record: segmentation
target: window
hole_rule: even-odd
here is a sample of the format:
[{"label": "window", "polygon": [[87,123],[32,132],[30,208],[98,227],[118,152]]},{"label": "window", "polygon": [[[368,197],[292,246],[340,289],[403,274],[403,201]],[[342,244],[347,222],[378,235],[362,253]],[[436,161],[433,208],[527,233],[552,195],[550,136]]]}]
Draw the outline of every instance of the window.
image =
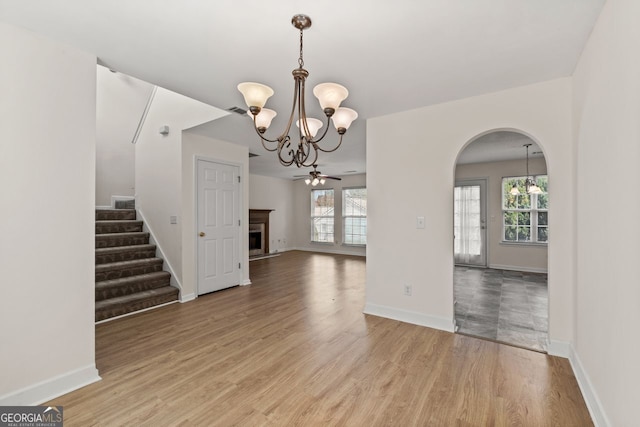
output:
[{"label": "window", "polygon": [[334,243],[334,189],[322,189],[320,190],[311,190],[311,242]]},{"label": "window", "polygon": [[[503,221],[503,242],[548,243],[548,179],[546,175],[533,176],[535,183],[542,190],[542,194],[527,194],[525,187],[526,177],[510,177],[502,179]],[[515,183],[520,193],[519,195],[511,195],[510,191]]]},{"label": "window", "polygon": [[366,188],[361,187],[359,188],[347,188],[343,189],[343,223],[344,231],[343,236],[344,244],[351,245],[366,245],[367,225],[367,197]]}]

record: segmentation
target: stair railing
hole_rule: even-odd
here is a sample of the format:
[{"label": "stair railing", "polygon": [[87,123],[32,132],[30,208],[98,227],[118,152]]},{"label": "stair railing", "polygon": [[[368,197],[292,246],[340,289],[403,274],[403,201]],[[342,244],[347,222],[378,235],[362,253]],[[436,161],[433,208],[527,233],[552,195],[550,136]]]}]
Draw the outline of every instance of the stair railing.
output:
[{"label": "stair railing", "polygon": [[146,105],[139,122],[135,133],[133,138],[131,142],[132,144],[136,144],[145,121],[156,93],[158,87],[154,85],[151,92]]}]

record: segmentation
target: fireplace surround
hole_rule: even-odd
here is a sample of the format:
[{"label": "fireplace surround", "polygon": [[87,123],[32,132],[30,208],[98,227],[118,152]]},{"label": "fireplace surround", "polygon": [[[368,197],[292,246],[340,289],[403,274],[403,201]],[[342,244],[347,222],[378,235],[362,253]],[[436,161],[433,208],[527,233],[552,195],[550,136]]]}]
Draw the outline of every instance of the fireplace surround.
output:
[{"label": "fireplace surround", "polygon": [[269,214],[274,209],[249,209],[249,256],[252,257],[270,254],[269,247]]}]

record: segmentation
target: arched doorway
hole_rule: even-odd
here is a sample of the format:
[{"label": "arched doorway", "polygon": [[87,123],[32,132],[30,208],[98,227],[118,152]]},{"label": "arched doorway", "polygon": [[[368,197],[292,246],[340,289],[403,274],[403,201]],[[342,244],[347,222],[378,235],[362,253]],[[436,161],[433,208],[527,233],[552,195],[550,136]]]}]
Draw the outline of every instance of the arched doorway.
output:
[{"label": "arched doorway", "polygon": [[459,155],[456,165],[456,187],[454,191],[454,313],[457,332],[546,352],[548,337],[548,311],[547,265],[548,219],[549,211],[547,166],[542,150],[536,142],[528,136],[514,131],[499,130],[485,133],[470,141]]}]

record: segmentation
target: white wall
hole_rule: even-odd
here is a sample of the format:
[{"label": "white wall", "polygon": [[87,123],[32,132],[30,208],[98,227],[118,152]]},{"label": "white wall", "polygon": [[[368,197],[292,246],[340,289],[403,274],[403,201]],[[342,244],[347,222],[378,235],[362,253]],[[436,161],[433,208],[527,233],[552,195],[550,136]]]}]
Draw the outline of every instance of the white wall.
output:
[{"label": "white wall", "polygon": [[[456,180],[480,178],[487,180],[487,220],[488,266],[492,268],[509,269],[521,271],[542,272],[547,272],[547,245],[519,245],[502,243],[502,177],[525,175],[525,160],[510,161],[491,162],[472,164],[463,164],[456,167],[455,176]],[[546,174],[546,163],[544,158],[531,158],[529,162],[529,170],[532,175]],[[553,215],[553,207],[551,207],[549,215]]]},{"label": "white wall", "polygon": [[121,73],[113,73],[103,66],[97,66],[96,112],[97,116],[96,143],[96,206],[109,206],[111,202],[111,196],[135,196],[135,147],[132,140],[152,90],[153,86],[147,83]]},{"label": "white wall", "polygon": [[[314,187],[305,184],[304,180],[298,180],[293,182],[294,194],[293,204],[294,216],[295,244],[294,248],[300,250],[357,255],[364,256],[366,252],[366,248],[359,246],[351,246],[343,244],[342,205],[342,189],[348,187],[353,187],[366,186],[366,175],[364,174],[341,176],[341,181],[327,179],[324,186],[319,185]],[[310,197],[311,189],[330,189],[334,188],[334,209],[335,213],[334,220],[334,231],[335,243],[314,243],[310,241],[311,235],[310,223],[311,207],[311,199]]]},{"label": "white wall", "polygon": [[574,126],[577,145],[577,260],[576,365],[584,370],[584,383],[590,383],[594,392],[590,397],[600,425],[632,426],[638,424],[638,403],[640,399],[640,341],[637,336],[640,323],[640,282],[636,266],[640,257],[640,230],[636,225],[640,204],[635,188],[640,180],[640,30],[640,3],[636,0],[609,0],[606,4],[576,69],[574,77]]},{"label": "white wall", "polygon": [[0,72],[0,113],[3,135],[0,141],[0,180],[3,186],[0,202],[0,270],[2,274],[0,309],[0,405],[30,405],[39,403],[99,379],[95,366],[94,305],[94,234],[96,95],[96,57],[0,22],[0,51],[4,59]]},{"label": "white wall", "polygon": [[195,298],[197,294],[196,247],[197,224],[195,207],[197,190],[196,186],[195,167],[196,158],[204,159],[239,166],[242,180],[241,189],[241,200],[240,207],[242,228],[240,244],[241,252],[241,284],[249,284],[248,237],[248,216],[249,194],[249,165],[248,148],[243,146],[218,140],[187,132],[183,132],[181,156],[182,162],[181,184],[182,204],[181,216],[182,220],[181,234],[182,252],[182,293],[181,297],[183,301]]},{"label": "white wall", "polygon": [[294,239],[295,231],[293,226],[294,222],[294,182],[291,180],[255,175],[251,174],[249,180],[249,209],[274,209],[270,214],[269,220],[270,230],[269,229],[270,238],[269,247],[270,253],[286,251],[294,244]]},{"label": "white wall", "polygon": [[[571,134],[571,79],[565,78],[372,119],[367,121],[367,180],[369,211],[367,262],[366,312],[449,330],[453,329],[453,195],[455,163],[458,154],[465,144],[476,136],[491,130],[518,130],[533,138],[543,149],[547,163],[549,178],[553,183],[549,197],[555,213],[550,216],[550,232],[553,236],[549,245],[550,331],[553,352],[555,341],[572,342],[574,335],[574,256],[575,252],[574,217],[574,153]],[[416,229],[416,216],[426,216],[426,229]],[[406,283],[413,287],[412,296],[405,296],[402,289]]]},{"label": "white wall", "polygon": [[[228,113],[208,105],[168,90],[158,88],[138,141],[135,145],[135,171],[136,205],[146,225],[152,233],[165,261],[172,272],[177,285],[181,287],[182,277],[182,198],[182,130],[222,117]],[[166,124],[171,129],[168,135],[159,134],[159,129]],[[177,224],[170,224],[170,216],[177,216]]]}]

